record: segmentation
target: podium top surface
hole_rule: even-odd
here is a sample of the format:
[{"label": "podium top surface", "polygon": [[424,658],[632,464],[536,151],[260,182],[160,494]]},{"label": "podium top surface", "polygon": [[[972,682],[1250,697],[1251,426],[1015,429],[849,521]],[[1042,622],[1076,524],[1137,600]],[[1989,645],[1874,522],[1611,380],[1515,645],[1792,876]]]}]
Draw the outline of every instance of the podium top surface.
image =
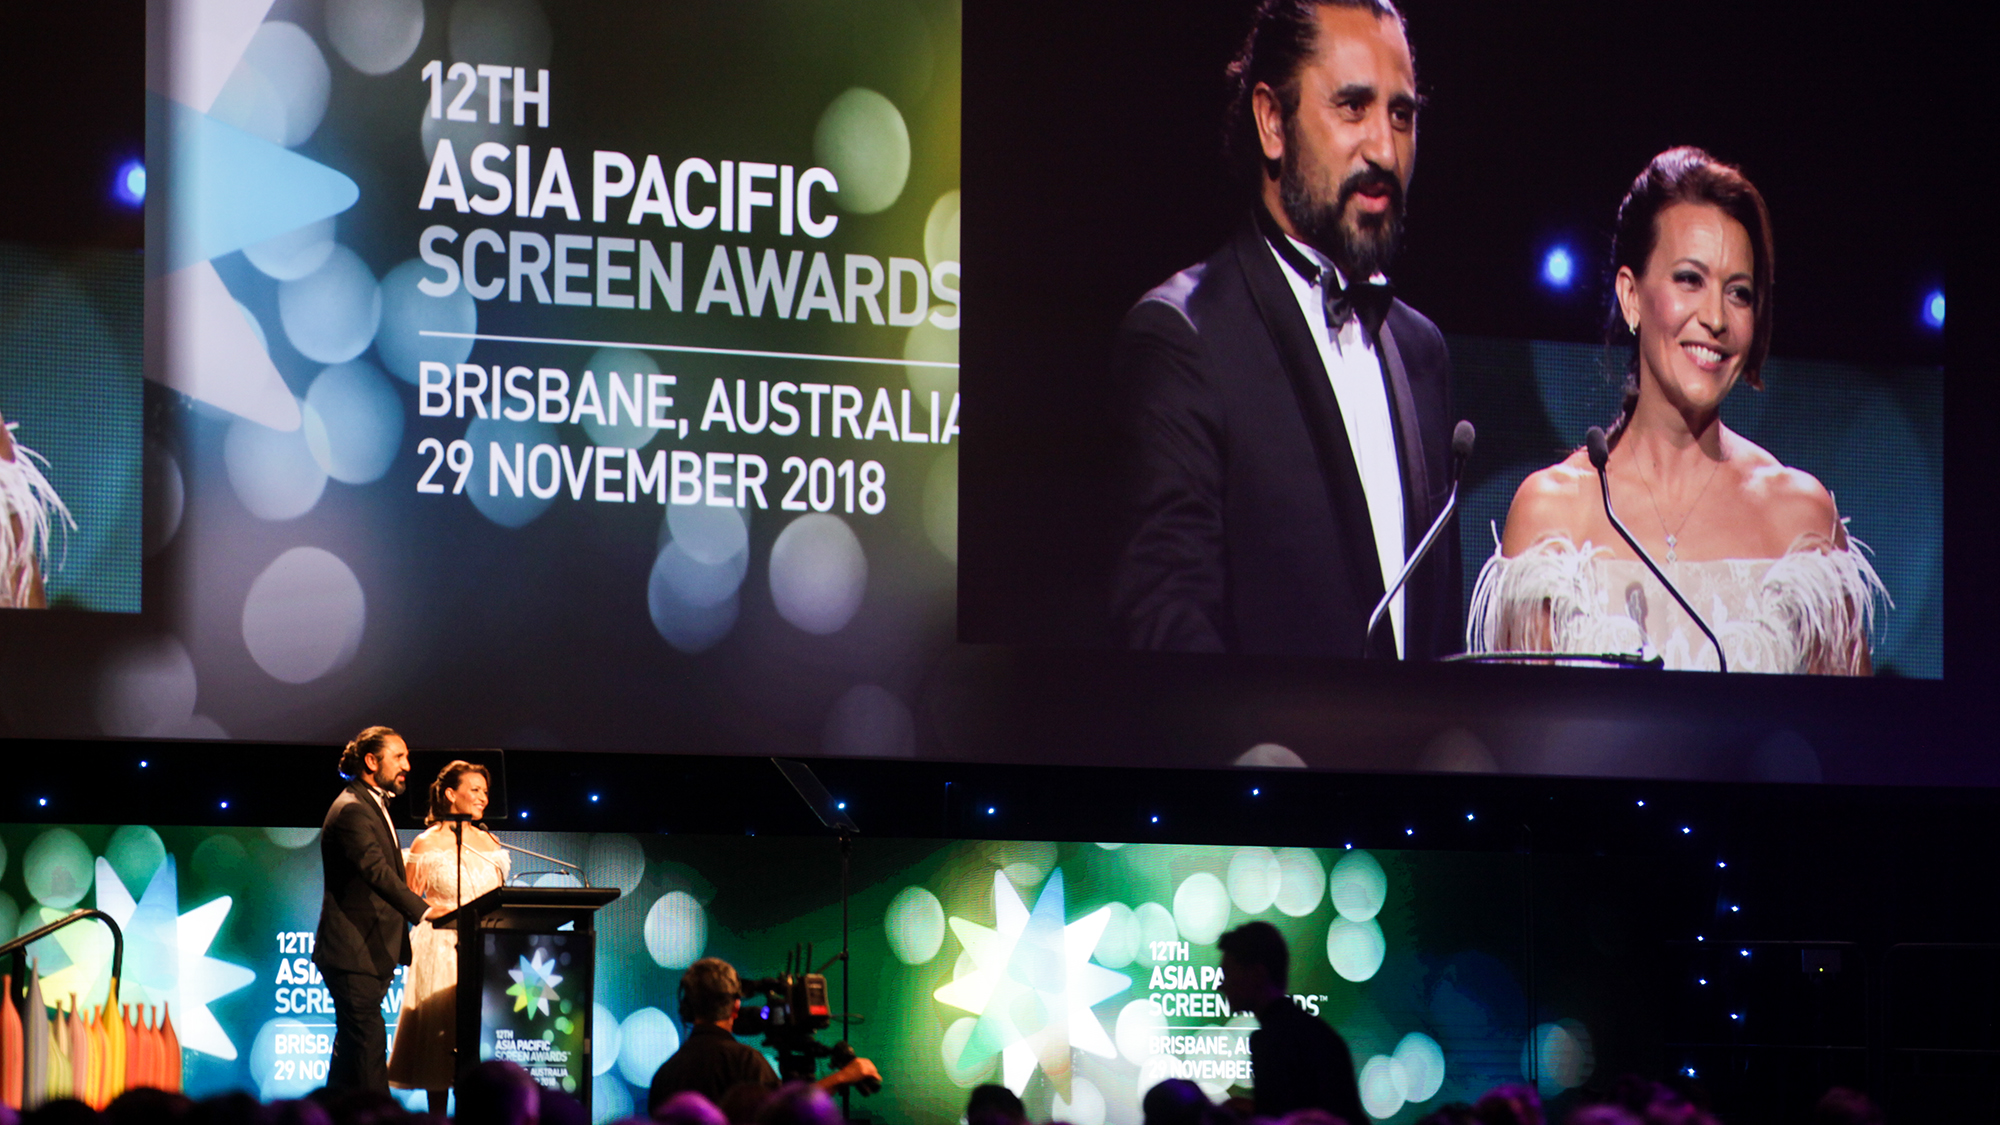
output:
[{"label": "podium top surface", "polygon": [[621,896],[616,888],[501,886],[467,903],[462,911],[474,924],[484,927],[514,928],[526,925],[540,926],[583,918]]}]

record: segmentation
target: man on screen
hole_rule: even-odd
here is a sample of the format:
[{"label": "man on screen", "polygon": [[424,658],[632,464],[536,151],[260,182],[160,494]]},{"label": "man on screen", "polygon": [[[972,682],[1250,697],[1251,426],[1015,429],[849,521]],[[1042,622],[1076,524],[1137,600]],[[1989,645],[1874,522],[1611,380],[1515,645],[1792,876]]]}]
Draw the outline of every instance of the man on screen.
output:
[{"label": "man on screen", "polygon": [[1437,327],[1391,294],[1386,273],[1400,242],[1405,194],[1414,163],[1419,100],[1404,22],[1390,0],[1262,0],[1246,43],[1229,70],[1236,92],[1229,125],[1232,154],[1256,189],[1251,218],[1212,258],[1169,279],[1131,309],[1120,331],[1116,368],[1130,399],[1134,459],[1128,501],[1133,526],[1114,575],[1113,607],[1129,646],[1149,649],[1430,659],[1457,650],[1461,620],[1457,532],[1448,528],[1371,634],[1368,617],[1439,510],[1450,485],[1449,359]]},{"label": "man on screen", "polygon": [[313,954],[332,998],[336,1026],[326,1086],[335,1091],[367,1090],[388,1094],[386,1030],[382,1006],[397,966],[410,964],[412,950],[408,926],[424,919],[432,907],[407,885],[404,862],[387,802],[402,792],[410,769],[405,741],[386,725],[365,729],[343,749],[338,770],[352,781],[335,799],[324,820],[320,842],[324,875],[323,903]]}]

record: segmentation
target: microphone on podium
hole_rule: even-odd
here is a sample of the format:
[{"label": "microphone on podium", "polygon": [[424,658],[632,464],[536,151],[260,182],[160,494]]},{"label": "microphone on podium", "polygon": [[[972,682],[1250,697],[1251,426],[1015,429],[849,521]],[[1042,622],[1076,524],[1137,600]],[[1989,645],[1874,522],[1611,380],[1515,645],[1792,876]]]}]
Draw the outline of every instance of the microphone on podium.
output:
[{"label": "microphone on podium", "polygon": [[1608,440],[1603,428],[1593,426],[1586,433],[1587,456],[1599,477],[1604,509],[1609,522],[1649,570],[1693,621],[1714,647],[1717,655],[1719,672],[1728,672],[1727,659],[1719,640],[1707,624],[1615,514],[1609,494],[1607,469],[1609,453]]},{"label": "microphone on podium", "polygon": [[1460,420],[1455,426],[1451,442],[1452,463],[1451,488],[1444,506],[1406,562],[1394,583],[1389,586],[1369,617],[1364,642],[1364,655],[1370,649],[1375,630],[1396,596],[1425,557],[1446,524],[1455,514],[1462,471],[1473,450],[1476,434],[1473,424],[1468,420]]}]

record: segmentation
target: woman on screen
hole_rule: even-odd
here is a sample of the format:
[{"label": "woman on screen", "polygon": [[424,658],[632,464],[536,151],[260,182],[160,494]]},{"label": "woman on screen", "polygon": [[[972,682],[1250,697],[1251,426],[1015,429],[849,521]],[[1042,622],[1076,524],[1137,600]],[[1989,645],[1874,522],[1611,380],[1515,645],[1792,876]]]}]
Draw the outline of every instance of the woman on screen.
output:
[{"label": "woman on screen", "polygon": [[76,525],[69,512],[35,462],[44,458],[13,440],[13,433],[20,423],[9,423],[0,415],[0,608],[45,608],[46,600],[42,576],[47,557],[52,525],[58,521],[73,529]]},{"label": "woman on screen", "polygon": [[[1765,200],[1741,172],[1694,147],[1661,152],[1636,178],[1619,208],[1613,247],[1615,332],[1629,332],[1635,341],[1621,413],[1609,430],[1608,490],[1619,517],[1716,633],[1732,671],[1868,675],[1875,597],[1887,594],[1857,541],[1850,540],[1831,493],[1809,473],[1789,467],[1721,422],[1720,406],[1739,380],[1760,389],[1772,324],[1772,235]],[[1468,647],[1476,651],[1659,653],[1669,668],[1714,670],[1717,655],[1697,626],[1650,574],[1606,518],[1597,472],[1582,450],[1526,478],[1514,497],[1500,544],[1479,575],[1468,620]]]},{"label": "woman on screen", "polygon": [[[435,906],[454,909],[504,884],[509,872],[508,856],[497,840],[477,821],[488,805],[490,774],[485,766],[456,759],[443,768],[430,786],[427,828],[413,843],[405,863],[409,886]],[[457,964],[457,930],[440,929],[425,923],[412,931],[412,962],[406,972],[403,1000],[388,1068],[392,1087],[427,1090],[430,1113],[444,1115],[448,1093],[454,1083]],[[462,861],[453,825],[463,825]],[[448,814],[473,817],[472,821],[446,819]]]}]

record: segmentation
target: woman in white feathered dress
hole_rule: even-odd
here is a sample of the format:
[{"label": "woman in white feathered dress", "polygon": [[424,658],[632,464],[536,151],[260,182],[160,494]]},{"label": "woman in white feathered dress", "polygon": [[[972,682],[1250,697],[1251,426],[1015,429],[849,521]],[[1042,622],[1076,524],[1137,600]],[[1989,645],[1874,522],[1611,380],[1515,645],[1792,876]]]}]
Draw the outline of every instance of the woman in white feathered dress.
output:
[{"label": "woman in white feathered dress", "polygon": [[45,608],[46,600],[43,578],[52,528],[59,524],[76,527],[68,510],[37,465],[40,455],[14,441],[13,433],[19,426],[0,417],[0,608]]},{"label": "woman in white feathered dress", "polygon": [[[1850,539],[1833,497],[1812,474],[1785,465],[1720,420],[1721,404],[1740,379],[1759,389],[1771,332],[1772,240],[1766,203],[1743,173],[1692,147],[1663,152],[1637,177],[1619,210],[1613,257],[1618,322],[1635,338],[1624,408],[1612,431],[1607,475],[1613,503],[1625,524],[1717,633],[1732,671],[1869,675],[1875,599],[1888,596],[1858,541]],[[1471,650],[1588,653],[1654,651],[1673,669],[1715,669],[1718,661],[1707,640],[1621,539],[1605,517],[1597,474],[1582,451],[1531,475],[1517,490],[1498,549],[1479,575],[1467,624]]]},{"label": "woman in white feathered dress", "polygon": [[[430,787],[430,808],[426,830],[417,837],[405,858],[409,886],[436,907],[454,909],[505,883],[509,870],[508,856],[495,837],[475,820],[487,809],[491,773],[484,766],[455,760],[442,769]],[[438,929],[425,922],[412,932],[412,962],[405,973],[402,1005],[388,1067],[390,1084],[397,1088],[427,1090],[430,1112],[443,1115],[455,1077],[457,938],[456,929]],[[464,824],[462,864],[452,824]],[[472,816],[473,822],[445,821],[446,813]]]}]

